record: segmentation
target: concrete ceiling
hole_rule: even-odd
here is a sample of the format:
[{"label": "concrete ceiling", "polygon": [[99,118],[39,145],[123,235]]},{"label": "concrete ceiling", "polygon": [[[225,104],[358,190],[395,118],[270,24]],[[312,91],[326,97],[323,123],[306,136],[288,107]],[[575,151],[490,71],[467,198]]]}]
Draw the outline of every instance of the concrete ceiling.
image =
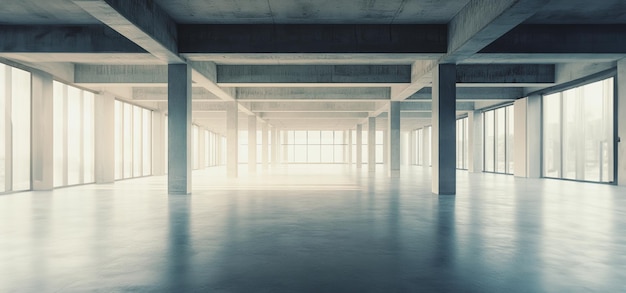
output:
[{"label": "concrete ceiling", "polygon": [[[52,72],[56,78],[88,88],[113,92],[121,98],[154,109],[167,110],[167,63],[189,62],[193,69],[194,122],[217,132],[226,133],[223,101],[238,100],[240,113],[240,128],[245,129],[246,115],[253,115],[283,129],[348,129],[367,121],[367,117],[378,117],[377,129],[385,128],[388,101],[403,101],[402,128],[408,130],[430,124],[430,102],[433,65],[439,62],[458,64],[457,116],[481,108],[511,102],[531,91],[566,81],[563,76],[583,76],[610,67],[613,62],[626,56],[626,0],[250,0],[156,0],[144,2],[132,0],[0,0],[0,57]],[[609,25],[593,28],[588,25]],[[107,78],[114,72],[117,78]]]}]

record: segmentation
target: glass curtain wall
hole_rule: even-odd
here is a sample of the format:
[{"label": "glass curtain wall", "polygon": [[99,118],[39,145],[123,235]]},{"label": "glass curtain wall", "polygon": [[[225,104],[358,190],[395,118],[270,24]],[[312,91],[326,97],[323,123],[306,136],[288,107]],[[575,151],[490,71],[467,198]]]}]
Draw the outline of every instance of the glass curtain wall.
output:
[{"label": "glass curtain wall", "polygon": [[[384,137],[383,131],[376,131],[376,137],[375,141],[376,149],[375,148],[376,156],[376,163],[384,163],[383,153],[384,143],[383,135]],[[366,129],[362,133],[362,163],[367,165],[368,161],[368,137],[369,133]],[[356,131],[352,131],[352,139],[353,143],[352,148],[352,157],[354,163],[356,160]]]},{"label": "glass curtain wall", "polygon": [[218,144],[217,146],[219,136],[211,131],[205,130],[205,167],[218,166]]},{"label": "glass curtain wall", "polygon": [[343,131],[285,131],[287,138],[287,145],[283,144],[287,149],[287,157],[288,163],[344,163],[344,149],[346,145],[343,136]]},{"label": "glass curtain wall", "polygon": [[17,191],[29,190],[31,188],[30,183],[31,164],[30,156],[31,142],[30,138],[31,132],[31,74],[26,71],[6,65],[0,63],[0,192]]},{"label": "glass curtain wall", "polygon": [[[115,180],[152,175],[152,111],[141,107],[117,100],[115,100]],[[165,138],[166,146],[167,148],[167,138]]]},{"label": "glass curtain wall", "polygon": [[513,149],[514,137],[513,112],[513,104],[484,112],[484,162],[484,168],[485,172],[490,172],[508,174],[513,174],[514,168],[514,164],[513,160],[514,156]]},{"label": "glass curtain wall", "polygon": [[422,128],[415,130],[413,132],[413,140],[414,146],[413,151],[414,149],[413,158],[413,164],[416,165],[423,165],[423,136],[424,130],[425,129]]},{"label": "glass curtain wall", "polygon": [[468,167],[468,117],[456,120],[456,165],[457,169],[461,169],[466,170]]},{"label": "glass curtain wall", "polygon": [[614,77],[587,84],[559,92],[543,96],[543,177],[568,179],[598,182],[613,182],[614,178],[613,122]]},{"label": "glass curtain wall", "polygon": [[55,187],[76,185],[94,182],[94,102],[95,97],[93,93],[59,82],[53,81],[53,144],[54,176],[53,183]]}]

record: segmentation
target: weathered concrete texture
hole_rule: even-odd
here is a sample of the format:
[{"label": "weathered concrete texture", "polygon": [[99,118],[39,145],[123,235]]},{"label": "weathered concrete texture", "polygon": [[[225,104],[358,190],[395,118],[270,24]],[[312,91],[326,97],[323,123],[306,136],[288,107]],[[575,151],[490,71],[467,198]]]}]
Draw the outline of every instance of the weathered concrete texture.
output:
[{"label": "weathered concrete texture", "polygon": [[[133,87],[132,92],[132,99],[139,101],[167,101],[167,88],[161,87]],[[192,100],[199,100],[222,101],[219,98],[204,88],[198,87],[192,87]]]},{"label": "weathered concrete texture", "polygon": [[156,2],[152,1],[101,0],[73,0],[73,2],[82,8],[94,17],[110,27],[163,61],[170,63],[183,63],[183,59],[178,56],[177,35],[176,23],[172,20],[166,12],[162,10]]},{"label": "weathered concrete texture", "polygon": [[[406,112],[430,112],[435,110],[432,106],[432,103],[428,102],[423,102],[405,102],[401,103],[401,111]],[[453,105],[456,104],[456,111],[470,111],[475,109],[474,102],[455,102],[457,103],[452,102]],[[434,98],[434,92],[433,95]]]},{"label": "weathered concrete texture", "polygon": [[76,26],[60,25],[38,26],[28,26],[22,25],[18,26],[4,25],[0,25],[0,52],[19,52],[23,53],[27,52],[58,53],[145,53],[147,52],[115,31],[104,25],[90,25]]},{"label": "weathered concrete texture", "polygon": [[428,54],[437,53],[445,53],[447,46],[447,30],[445,25],[273,25],[179,25],[179,32],[178,36],[180,53],[424,53]]},{"label": "weathered concrete texture", "polygon": [[533,15],[539,8],[547,3],[547,1],[541,0],[471,0],[448,24],[448,54],[444,58],[447,62],[464,59],[479,51]]},{"label": "weathered concrete texture", "polygon": [[152,83],[165,84],[168,82],[168,66],[164,65],[102,65],[76,64],[74,74],[74,82],[78,84],[84,83],[89,84],[154,84]]},{"label": "weathered concrete texture", "polygon": [[32,152],[31,171],[32,176],[31,181],[31,186],[33,190],[51,190],[53,187],[53,151],[52,147],[53,143],[53,77],[49,74],[41,72],[33,72],[31,76],[31,92],[32,98],[31,102],[32,116],[31,151]]},{"label": "weathered concrete texture", "polygon": [[352,102],[324,102],[304,101],[295,103],[286,101],[284,102],[250,102],[248,105],[251,111],[256,112],[330,112],[334,111],[347,112],[367,112],[374,111],[379,108],[379,103],[375,102],[360,102],[356,103]]},{"label": "weathered concrete texture", "polygon": [[452,195],[456,193],[456,134],[455,93],[456,93],[455,80],[456,73],[454,64],[443,64],[438,66],[433,73],[433,99],[432,103],[433,107],[432,130],[432,192],[436,194],[445,195]]},{"label": "weathered concrete texture", "polygon": [[575,24],[561,25],[525,24],[517,27],[512,30],[480,51],[480,53],[551,53],[555,54],[562,53],[592,53],[599,54],[626,53],[626,24],[612,24],[608,25],[598,24]]},{"label": "weathered concrete texture", "polygon": [[368,170],[373,173],[376,169],[376,117],[369,117],[368,120]]},{"label": "weathered concrete texture", "polygon": [[556,67],[556,84],[563,84],[580,79],[585,78],[592,75],[611,70],[615,70],[616,66],[616,62],[592,62],[594,63],[586,62],[582,62],[578,62],[557,64]]},{"label": "weathered concrete texture", "polygon": [[409,83],[411,76],[411,67],[408,65],[221,65],[217,67],[218,83],[223,86],[226,84],[230,84],[234,86],[244,86],[245,84],[290,83],[405,83]]},{"label": "weathered concrete texture", "polygon": [[237,88],[237,100],[242,101],[269,101],[292,100],[388,100],[390,96],[390,92],[389,88],[379,87],[353,88],[342,88],[330,87],[326,88],[306,87],[272,88],[254,88],[251,87],[247,88]]},{"label": "weathered concrete texture", "polygon": [[[524,96],[524,92],[523,88],[517,87],[461,87],[457,83],[457,101],[469,101],[492,100],[514,100]],[[432,87],[425,87],[414,94],[407,98],[407,101],[416,100],[432,100]]]},{"label": "weathered concrete texture", "polygon": [[285,112],[269,112],[267,113],[260,113],[258,117],[265,119],[349,119],[368,118],[368,112],[291,112],[293,113]]},{"label": "weathered concrete texture", "polygon": [[227,157],[227,173],[228,177],[234,178],[238,176],[238,110],[237,103],[233,101],[234,102],[226,102],[227,108],[227,116],[226,120],[227,128],[227,151],[226,149]]},{"label": "weathered concrete texture", "polygon": [[189,194],[192,188],[191,175],[192,164],[191,163],[191,74],[191,68],[187,65],[168,65],[168,96],[169,101],[168,106],[168,194]]},{"label": "weathered concrete texture", "polygon": [[401,161],[400,162],[401,152],[401,115],[400,117],[401,102],[390,102],[389,111],[387,138],[388,152],[388,172],[390,176],[398,176],[400,171]]},{"label": "weathered concrete texture", "polygon": [[464,64],[462,65],[457,65],[457,74],[456,81],[460,84],[505,84],[509,86],[514,86],[517,84],[525,85],[540,84],[550,84],[555,82],[555,64]]},{"label": "weathered concrete texture", "polygon": [[617,76],[616,80],[617,86],[617,91],[616,95],[617,101],[617,117],[616,115],[617,136],[616,140],[618,140],[617,147],[617,183],[622,186],[626,186],[626,59],[623,59],[617,62]]}]

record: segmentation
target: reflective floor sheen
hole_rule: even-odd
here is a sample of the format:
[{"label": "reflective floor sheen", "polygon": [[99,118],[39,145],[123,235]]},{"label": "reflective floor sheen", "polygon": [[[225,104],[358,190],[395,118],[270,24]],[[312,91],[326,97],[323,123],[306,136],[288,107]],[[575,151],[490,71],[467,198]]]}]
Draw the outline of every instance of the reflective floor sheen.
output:
[{"label": "reflective floor sheen", "polygon": [[152,177],[121,181],[111,185],[90,185],[60,189],[50,192],[28,192],[0,196],[0,292],[415,292],[626,292],[626,188],[555,180],[517,179],[506,175],[458,173],[458,194],[454,196],[435,196],[430,193],[430,170],[415,166],[403,169],[401,178],[386,178],[381,165],[378,173],[358,172],[343,166],[296,166],[292,165],[249,176],[243,173],[240,179],[225,179],[222,168],[194,172],[194,191],[192,196],[166,196],[166,177]]}]

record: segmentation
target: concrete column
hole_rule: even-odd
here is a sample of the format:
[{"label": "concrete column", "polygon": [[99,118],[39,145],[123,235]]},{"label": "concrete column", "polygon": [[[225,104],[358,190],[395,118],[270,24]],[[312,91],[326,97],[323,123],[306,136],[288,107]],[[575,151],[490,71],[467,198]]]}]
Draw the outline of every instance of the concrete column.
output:
[{"label": "concrete column", "polygon": [[479,173],[483,171],[483,115],[481,111],[470,111],[468,114],[468,172]]},{"label": "concrete column", "polygon": [[236,101],[232,101],[230,102],[226,102],[227,106],[226,108],[227,110],[227,150],[227,177],[238,177],[238,106]]},{"label": "concrete column", "polygon": [[198,169],[205,169],[205,129],[201,127],[199,127],[198,140]]},{"label": "concrete column", "polygon": [[352,157],[352,147],[353,143],[352,136],[352,131],[351,129],[347,131],[348,138],[347,149],[347,161],[350,166],[351,166],[353,162]]},{"label": "concrete column", "polygon": [[428,134],[428,127],[424,127],[422,133],[422,145],[421,150],[423,161],[423,166],[426,167],[430,167],[432,160],[431,156],[429,155],[431,147],[431,140]]},{"label": "concrete column", "polygon": [[95,107],[94,124],[95,131],[94,166],[95,183],[100,184],[109,183],[113,183],[115,179],[115,103],[115,98],[113,94],[105,92],[95,96],[94,107]]},{"label": "concrete column", "polygon": [[368,120],[368,169],[370,172],[374,172],[376,167],[376,117],[369,117]]},{"label": "concrete column", "polygon": [[[12,176],[12,166],[13,162],[12,153],[12,129],[13,131],[12,122],[12,76],[11,67],[5,65],[5,83],[4,89],[0,89],[0,90],[4,90],[4,95],[2,95],[4,99],[5,111],[0,119],[4,119],[5,150],[5,170],[5,190],[9,191],[13,190],[12,185],[13,181]],[[64,125],[64,131],[68,128],[66,122]],[[64,109],[67,109],[67,104],[64,102]],[[64,100],[67,95],[65,93]],[[63,175],[68,173],[65,171]]]},{"label": "concrete column", "polygon": [[170,64],[168,67],[168,194],[190,194],[192,186],[191,172],[192,166],[191,158],[192,154],[191,143],[191,107],[192,103],[191,96],[191,67],[185,64]]},{"label": "concrete column", "polygon": [[527,143],[526,139],[528,134],[526,130],[527,122],[527,97],[522,99],[519,99],[514,102],[514,139],[513,143],[514,151],[514,177],[527,177],[528,172],[527,163]]},{"label": "concrete column", "polygon": [[389,151],[389,133],[388,129],[384,129],[386,130],[383,130],[383,163],[386,167],[389,163],[389,159],[388,157]]},{"label": "concrete column", "polygon": [[265,170],[269,169],[268,168],[269,154],[269,126],[267,123],[263,123],[262,130],[262,168]]},{"label": "concrete column", "polygon": [[436,194],[445,195],[452,195],[456,193],[456,88],[456,66],[453,64],[440,64],[433,70],[432,97],[432,192]]},{"label": "concrete column", "polygon": [[278,145],[279,139],[278,135],[279,131],[276,127],[272,127],[271,152],[271,159],[272,167],[276,167],[278,162],[278,151],[279,147]]},{"label": "concrete column", "polygon": [[[31,105],[32,113],[31,117],[32,121],[31,144],[32,142],[32,171],[31,182],[32,190],[49,190],[53,189],[53,178],[54,174],[53,169],[53,105],[53,78],[51,74],[35,71],[32,74],[32,92],[32,100]],[[113,140],[111,140],[110,145],[111,150],[114,150]],[[110,126],[110,132],[113,132],[114,127]],[[115,171],[112,167],[110,171]]]},{"label": "concrete column", "polygon": [[542,175],[542,160],[541,162],[542,152],[542,96],[538,94],[532,95],[527,98],[526,111],[527,116],[526,123],[526,160],[527,172],[526,176],[529,178],[540,178]]},{"label": "concrete column", "polygon": [[249,173],[256,173],[257,165],[257,117],[254,115],[249,115],[248,118],[248,161]]},{"label": "concrete column", "polygon": [[361,170],[362,166],[362,124],[358,124],[356,127],[356,168]]},{"label": "concrete column", "polygon": [[616,164],[616,170],[615,179],[618,185],[622,186],[626,186],[626,59],[622,59],[617,62],[617,76],[615,81],[617,85],[617,92],[615,96],[618,103],[614,103],[617,107],[614,118],[617,129],[613,132],[616,134],[615,141],[617,153]]},{"label": "concrete column", "polygon": [[[390,102],[390,105],[388,119],[388,128],[387,132],[389,133],[387,140],[387,145],[389,146],[388,161],[388,174],[391,176],[398,176],[400,171],[401,161],[401,133],[400,129],[401,124],[400,117],[401,102]],[[414,152],[410,148],[409,153]]]}]

